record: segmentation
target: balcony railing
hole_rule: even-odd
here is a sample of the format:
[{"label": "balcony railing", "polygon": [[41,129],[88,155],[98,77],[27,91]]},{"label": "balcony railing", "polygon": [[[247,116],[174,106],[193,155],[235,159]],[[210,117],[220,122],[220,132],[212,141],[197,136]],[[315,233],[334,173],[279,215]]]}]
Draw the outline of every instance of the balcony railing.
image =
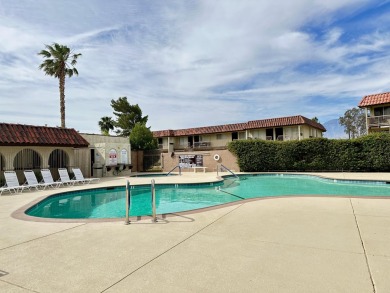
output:
[{"label": "balcony railing", "polygon": [[379,127],[377,128],[384,127],[389,127],[390,125],[390,115],[382,115],[380,116],[376,116],[368,117],[368,126],[371,127]]},{"label": "balcony railing", "polygon": [[211,146],[211,142],[203,141],[201,142],[194,142],[194,148],[210,147]]}]

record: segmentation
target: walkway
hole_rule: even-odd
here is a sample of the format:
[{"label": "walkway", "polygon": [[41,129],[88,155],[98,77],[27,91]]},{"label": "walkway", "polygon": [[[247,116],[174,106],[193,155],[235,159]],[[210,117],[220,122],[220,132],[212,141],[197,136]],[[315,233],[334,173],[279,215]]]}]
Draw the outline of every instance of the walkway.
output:
[{"label": "walkway", "polygon": [[[390,199],[302,197],[260,200],[199,213],[165,218],[153,225],[148,218],[125,226],[122,221],[108,222],[45,223],[19,220],[11,217],[11,213],[35,199],[47,195],[47,190],[0,197],[0,292],[153,292],[257,292],[390,292]],[[175,180],[196,182],[215,178],[215,174],[192,173]],[[331,176],[377,178],[390,180],[390,174],[347,174],[340,175],[325,174]],[[124,184],[125,178],[104,179],[99,185],[113,185]],[[150,181],[150,178],[132,178],[132,182]],[[172,180],[170,177],[155,180]]]}]

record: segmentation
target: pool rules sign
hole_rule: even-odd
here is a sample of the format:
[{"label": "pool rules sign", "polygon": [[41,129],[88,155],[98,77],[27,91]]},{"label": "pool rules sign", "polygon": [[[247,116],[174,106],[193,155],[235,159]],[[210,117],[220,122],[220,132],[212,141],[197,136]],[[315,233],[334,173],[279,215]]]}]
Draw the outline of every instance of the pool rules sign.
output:
[{"label": "pool rules sign", "polygon": [[116,165],[118,164],[117,155],[117,151],[115,149],[111,149],[109,152],[108,157],[108,165]]}]

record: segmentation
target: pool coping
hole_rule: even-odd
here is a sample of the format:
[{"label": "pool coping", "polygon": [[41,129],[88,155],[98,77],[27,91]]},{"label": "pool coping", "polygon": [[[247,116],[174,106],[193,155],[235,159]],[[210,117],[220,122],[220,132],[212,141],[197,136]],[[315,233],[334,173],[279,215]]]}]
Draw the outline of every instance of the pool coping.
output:
[{"label": "pool coping", "polygon": [[[259,200],[288,198],[311,197],[347,198],[380,199],[390,199],[390,196],[361,196],[339,195],[332,195],[309,194],[305,195],[294,195],[268,196],[245,199],[238,200],[233,202],[225,203],[209,207],[201,208],[192,210],[173,213],[159,214],[157,216],[158,220],[163,221],[166,217],[182,216],[190,214],[201,213],[213,210]],[[125,222],[125,217],[119,218],[97,218],[75,219],[45,218],[30,216],[24,213],[29,209],[46,198],[54,196],[60,193],[75,192],[83,189],[77,189],[69,191],[60,191],[53,194],[42,196],[17,209],[11,213],[11,217],[19,220],[35,222],[60,223],[88,223],[111,222]],[[281,174],[292,175],[304,175],[322,178],[322,179],[355,182],[363,181],[368,182],[384,182],[386,185],[390,183],[388,180],[367,179],[348,179],[336,178],[316,173],[284,172],[242,172],[237,175],[248,175],[252,174],[271,175]],[[155,183],[159,185],[169,185],[173,184],[184,185],[200,185],[212,183],[216,183],[222,181],[224,177],[233,177],[229,174],[216,177],[214,181],[200,181],[196,183],[183,182],[181,183]],[[148,215],[144,216],[132,216],[128,218],[132,222],[138,222],[146,220],[152,220],[152,216]],[[145,183],[135,183],[136,186],[149,185]],[[103,186],[90,189],[95,189],[105,188],[109,186]],[[109,187],[118,187],[124,185],[117,185]]]}]

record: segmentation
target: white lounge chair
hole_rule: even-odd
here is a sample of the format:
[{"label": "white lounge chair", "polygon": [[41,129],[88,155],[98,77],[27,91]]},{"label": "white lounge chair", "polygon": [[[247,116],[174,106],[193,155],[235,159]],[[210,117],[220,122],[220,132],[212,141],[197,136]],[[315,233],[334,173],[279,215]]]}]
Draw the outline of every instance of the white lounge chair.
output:
[{"label": "white lounge chair", "polygon": [[22,185],[20,185],[18,180],[17,175],[15,171],[6,171],[5,170],[4,175],[6,182],[6,188],[9,189],[13,190],[16,192],[21,191],[21,192],[25,189],[29,189],[29,187]]},{"label": "white lounge chair", "polygon": [[38,182],[34,173],[32,170],[27,170],[23,171],[24,175],[25,175],[26,181],[23,185],[31,189],[32,188],[36,188],[34,189],[39,190],[39,187],[41,187]]},{"label": "white lounge chair", "polygon": [[82,180],[78,180],[70,179],[67,169],[63,168],[60,168],[58,169],[60,177],[60,181],[64,184],[70,185],[74,185],[76,183],[84,183],[84,181]]},{"label": "white lounge chair", "polygon": [[49,169],[41,169],[42,178],[43,178],[41,183],[43,183],[50,184],[53,188],[57,188],[64,184],[60,181],[55,182],[53,179],[51,172]]},{"label": "white lounge chair", "polygon": [[23,185],[28,186],[31,188],[35,188],[37,190],[41,187],[44,189],[49,186],[49,187],[53,187],[53,184],[47,183],[42,183],[44,182],[39,183],[33,170],[26,170],[25,169],[24,174],[26,178],[26,183]]},{"label": "white lounge chair", "polygon": [[85,183],[89,183],[88,184],[94,181],[98,182],[101,179],[99,178],[84,178],[84,177],[80,169],[78,168],[72,168],[72,170],[75,176],[75,179],[81,181],[85,184]]},{"label": "white lounge chair", "polygon": [[2,193],[6,191],[10,192],[11,195],[13,190],[16,194],[16,191],[14,187],[8,187],[6,183],[4,186],[0,187],[0,195],[2,195]]}]

